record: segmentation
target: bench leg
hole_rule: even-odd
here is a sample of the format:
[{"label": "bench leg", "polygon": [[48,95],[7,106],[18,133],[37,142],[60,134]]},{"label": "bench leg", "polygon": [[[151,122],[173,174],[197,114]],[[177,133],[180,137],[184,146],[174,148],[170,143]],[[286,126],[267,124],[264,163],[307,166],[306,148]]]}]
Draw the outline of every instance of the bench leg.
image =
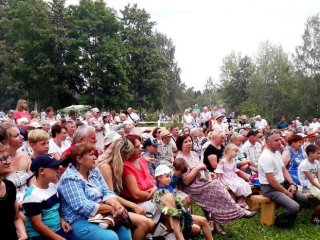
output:
[{"label": "bench leg", "polygon": [[274,201],[270,201],[272,202],[264,203],[261,206],[261,220],[260,218],[261,224],[263,224],[268,226],[272,226],[274,223],[275,219],[276,207],[276,203]]}]

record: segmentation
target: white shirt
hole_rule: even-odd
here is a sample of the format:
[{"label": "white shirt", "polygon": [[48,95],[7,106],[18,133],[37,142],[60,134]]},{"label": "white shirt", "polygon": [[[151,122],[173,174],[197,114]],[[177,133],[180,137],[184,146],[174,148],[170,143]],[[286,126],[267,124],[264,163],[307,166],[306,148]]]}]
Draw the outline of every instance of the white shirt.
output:
[{"label": "white shirt", "polygon": [[61,147],[59,147],[54,141],[52,137],[49,141],[49,150],[48,152],[49,154],[58,153],[60,157],[64,151],[68,148],[68,143],[64,141],[61,142]]},{"label": "white shirt", "polygon": [[266,173],[274,173],[275,178],[279,183],[283,183],[284,179],[282,167],[284,166],[281,155],[278,151],[274,152],[270,151],[269,149],[265,148],[260,157],[258,161],[258,166],[259,178],[260,184],[269,184],[269,183],[266,177]]},{"label": "white shirt", "polygon": [[183,115],[183,120],[184,126],[186,126],[190,127],[192,120],[193,119],[191,115],[189,114],[187,115]]},{"label": "white shirt", "polygon": [[211,120],[211,112],[209,111],[205,112],[201,112],[200,115],[200,119],[202,123],[204,123],[208,121],[210,118]]},{"label": "white shirt", "polygon": [[265,128],[268,124],[266,120],[264,119],[259,120],[261,121],[256,121],[255,124],[255,128],[258,129],[265,129]]},{"label": "white shirt", "polygon": [[215,123],[212,125],[212,129],[215,130],[221,130],[224,134],[228,134],[229,133],[228,126],[228,125],[224,123],[218,124],[220,123]]},{"label": "white shirt", "polygon": [[319,127],[319,123],[317,122],[312,122],[308,125],[310,126],[312,131],[317,131]]},{"label": "white shirt", "polygon": [[319,177],[317,176],[319,169],[320,171],[320,165],[318,160],[316,160],[312,163],[307,159],[306,159],[302,161],[298,167],[298,177],[301,184],[303,184],[304,180],[305,181],[308,183],[305,185],[309,186],[311,184],[308,178],[306,177],[305,172],[310,172],[312,176],[312,177],[317,179]]},{"label": "white shirt", "polygon": [[139,116],[135,113],[133,112],[127,117],[127,121],[131,121],[129,122],[134,123],[140,120]]}]

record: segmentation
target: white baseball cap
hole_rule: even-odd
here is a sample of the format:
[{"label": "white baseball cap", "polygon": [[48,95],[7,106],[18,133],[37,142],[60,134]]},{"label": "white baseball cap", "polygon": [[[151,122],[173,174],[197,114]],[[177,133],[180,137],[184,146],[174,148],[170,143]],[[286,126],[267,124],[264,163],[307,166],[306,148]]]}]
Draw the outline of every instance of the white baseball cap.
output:
[{"label": "white baseball cap", "polygon": [[156,177],[166,174],[171,173],[172,171],[168,166],[164,165],[159,165],[155,170],[155,177]]}]

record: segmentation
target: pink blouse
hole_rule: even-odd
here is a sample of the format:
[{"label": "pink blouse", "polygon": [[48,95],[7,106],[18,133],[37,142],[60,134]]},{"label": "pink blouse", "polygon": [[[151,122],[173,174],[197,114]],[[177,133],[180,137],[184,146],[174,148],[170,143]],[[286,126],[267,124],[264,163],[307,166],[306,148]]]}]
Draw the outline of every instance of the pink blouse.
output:
[{"label": "pink blouse", "polygon": [[[138,159],[141,169],[136,168],[133,163],[129,161],[125,161],[124,164],[123,176],[127,176],[132,175],[134,176],[137,182],[138,188],[142,191],[146,191],[149,189],[153,188],[155,185],[153,176],[150,174],[147,163],[144,157],[141,157]],[[134,199],[130,192],[125,185],[124,188],[121,194],[127,198],[135,202],[142,202],[146,200],[145,198],[143,199]]]}]

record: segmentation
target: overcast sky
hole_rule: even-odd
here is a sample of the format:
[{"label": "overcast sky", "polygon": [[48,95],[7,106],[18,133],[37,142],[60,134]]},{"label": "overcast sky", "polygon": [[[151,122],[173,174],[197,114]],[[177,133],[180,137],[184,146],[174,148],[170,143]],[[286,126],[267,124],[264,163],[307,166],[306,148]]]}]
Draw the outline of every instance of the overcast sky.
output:
[{"label": "overcast sky", "polygon": [[[307,18],[320,12],[320,0],[199,0],[195,1],[185,0],[105,0],[108,6],[116,10],[122,9],[129,3],[137,3],[139,8],[144,8],[151,15],[151,19],[157,22],[156,29],[160,32],[165,34],[172,39],[176,49],[175,57],[178,64],[182,71],[181,76],[182,81],[189,87],[193,87],[197,90],[203,90],[206,81],[210,76],[219,81],[220,68],[222,64],[222,59],[232,51],[239,52],[246,54],[252,57],[257,52],[259,43],[268,40],[273,44],[281,45],[286,52],[293,53],[296,46],[302,43],[302,36]],[[77,4],[79,0],[67,0],[67,4]]]}]

